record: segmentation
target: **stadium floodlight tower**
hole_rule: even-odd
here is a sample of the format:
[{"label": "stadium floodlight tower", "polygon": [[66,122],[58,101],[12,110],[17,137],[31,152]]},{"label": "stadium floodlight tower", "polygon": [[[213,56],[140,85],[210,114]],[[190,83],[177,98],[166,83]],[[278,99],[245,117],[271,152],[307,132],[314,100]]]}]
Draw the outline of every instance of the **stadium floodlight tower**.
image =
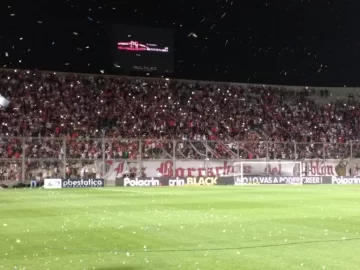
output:
[{"label": "stadium floodlight tower", "polygon": [[246,160],[246,161],[233,162],[234,170],[234,184],[237,185],[260,184],[285,184],[302,185],[303,183],[302,178],[303,174],[302,167],[302,162],[298,161],[268,161]]}]

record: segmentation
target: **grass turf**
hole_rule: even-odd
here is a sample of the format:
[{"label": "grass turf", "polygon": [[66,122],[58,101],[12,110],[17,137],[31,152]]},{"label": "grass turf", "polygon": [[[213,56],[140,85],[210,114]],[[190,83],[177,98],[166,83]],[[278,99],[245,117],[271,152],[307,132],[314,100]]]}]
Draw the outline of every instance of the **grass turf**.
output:
[{"label": "grass turf", "polygon": [[25,269],[29,270],[56,269],[87,269],[110,270],[155,269],[277,269],[360,269],[359,247],[360,243],[360,186],[322,186],[311,186],[182,187],[77,189],[51,190],[36,189],[0,190],[0,269]]}]

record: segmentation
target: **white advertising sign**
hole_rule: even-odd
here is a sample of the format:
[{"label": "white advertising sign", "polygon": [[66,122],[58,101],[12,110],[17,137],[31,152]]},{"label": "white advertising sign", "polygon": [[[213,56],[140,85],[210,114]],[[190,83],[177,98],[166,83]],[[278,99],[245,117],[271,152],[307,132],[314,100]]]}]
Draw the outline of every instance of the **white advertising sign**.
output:
[{"label": "white advertising sign", "polygon": [[[162,161],[150,160],[142,162],[141,168],[135,165],[128,165],[127,161],[119,161],[107,160],[105,165],[107,174],[98,176],[107,180],[115,180],[117,176],[121,175],[127,171],[137,172],[139,169],[141,177],[159,177],[159,175],[166,177],[197,177],[208,176],[212,177],[227,176],[234,176],[234,168],[233,163],[242,160],[193,160],[177,161],[173,162],[172,160]],[[302,168],[303,176],[353,176],[360,175],[360,159],[350,160],[330,159],[326,160],[316,159],[302,161]],[[258,163],[256,162],[243,164],[243,176],[260,176],[279,177],[297,176],[298,171],[297,164],[293,163],[282,163],[271,160],[272,163]],[[95,161],[96,168],[100,173],[102,170],[102,161]],[[290,160],[282,160],[289,162]],[[248,162],[251,160],[245,160]]]},{"label": "white advertising sign", "polygon": [[47,189],[58,189],[62,188],[62,179],[45,179],[44,182],[44,188]]}]

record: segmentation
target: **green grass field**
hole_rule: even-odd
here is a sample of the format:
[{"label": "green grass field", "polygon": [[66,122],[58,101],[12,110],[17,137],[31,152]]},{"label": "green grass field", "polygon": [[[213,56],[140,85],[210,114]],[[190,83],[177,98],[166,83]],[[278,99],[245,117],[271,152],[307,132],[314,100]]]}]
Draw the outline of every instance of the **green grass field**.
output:
[{"label": "green grass field", "polygon": [[222,270],[233,269],[360,269],[360,186],[323,186],[312,186],[181,187],[80,189],[55,190],[29,189],[0,191],[0,269],[54,270],[87,269],[114,270],[155,269],[189,269],[194,270],[218,269]]}]

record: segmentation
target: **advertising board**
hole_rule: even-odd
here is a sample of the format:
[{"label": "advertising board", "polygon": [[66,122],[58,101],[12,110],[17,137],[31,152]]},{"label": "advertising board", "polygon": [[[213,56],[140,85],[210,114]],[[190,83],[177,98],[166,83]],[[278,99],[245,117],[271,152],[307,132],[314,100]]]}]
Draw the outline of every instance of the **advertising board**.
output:
[{"label": "advertising board", "polygon": [[63,189],[64,188],[83,188],[92,187],[90,188],[99,187],[104,187],[105,185],[105,180],[103,179],[63,179],[61,183]]},{"label": "advertising board", "polygon": [[231,177],[183,177],[185,178],[178,177],[174,178],[164,177],[153,178],[155,177],[131,178],[133,179],[127,177],[121,178],[116,179],[116,186],[129,186],[133,187],[160,186],[203,186],[226,185],[234,185],[234,179]]},{"label": "advertising board", "polygon": [[44,188],[47,189],[58,189],[62,188],[62,179],[44,179]]},{"label": "advertising board", "polygon": [[91,187],[89,188],[104,187],[105,185],[105,180],[103,179],[53,179],[48,178],[50,179],[44,179],[44,188],[46,189],[50,189],[71,188],[84,188]]}]

